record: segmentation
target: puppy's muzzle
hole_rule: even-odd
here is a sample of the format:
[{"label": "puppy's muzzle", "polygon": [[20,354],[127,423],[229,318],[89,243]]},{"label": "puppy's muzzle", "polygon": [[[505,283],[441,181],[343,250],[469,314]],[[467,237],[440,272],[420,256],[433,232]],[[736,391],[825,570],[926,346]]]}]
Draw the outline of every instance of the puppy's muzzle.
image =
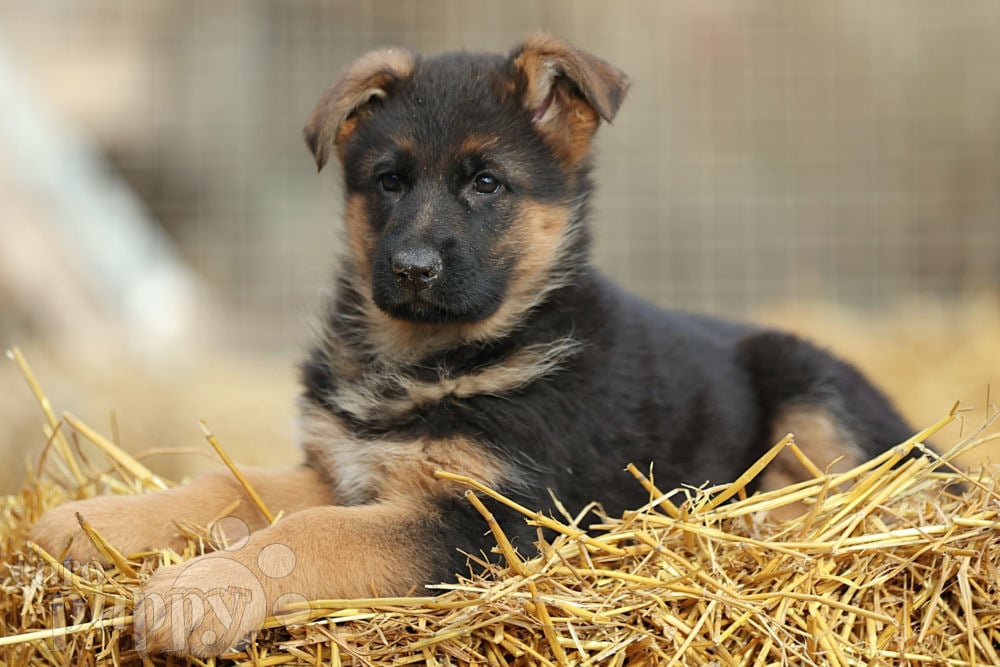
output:
[{"label": "puppy's muzzle", "polygon": [[392,270],[399,285],[413,292],[418,292],[429,288],[439,277],[442,267],[442,260],[439,253],[429,248],[403,249],[392,256]]}]

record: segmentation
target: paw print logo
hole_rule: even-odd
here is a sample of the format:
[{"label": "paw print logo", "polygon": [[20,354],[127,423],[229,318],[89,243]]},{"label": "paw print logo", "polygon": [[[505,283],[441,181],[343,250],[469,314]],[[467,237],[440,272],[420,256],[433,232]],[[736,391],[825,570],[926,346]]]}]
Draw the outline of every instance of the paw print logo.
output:
[{"label": "paw print logo", "polygon": [[[269,614],[280,617],[289,604],[307,602],[306,598],[292,589],[290,576],[297,566],[296,555],[290,547],[282,543],[254,544],[248,526],[238,518],[230,517],[220,521],[212,532],[218,550],[180,564],[159,568],[146,583],[136,598],[135,627],[136,649],[143,653],[162,652],[185,652],[197,655],[216,655],[229,649],[244,647]],[[293,615],[285,615],[287,621],[295,620]]]}]

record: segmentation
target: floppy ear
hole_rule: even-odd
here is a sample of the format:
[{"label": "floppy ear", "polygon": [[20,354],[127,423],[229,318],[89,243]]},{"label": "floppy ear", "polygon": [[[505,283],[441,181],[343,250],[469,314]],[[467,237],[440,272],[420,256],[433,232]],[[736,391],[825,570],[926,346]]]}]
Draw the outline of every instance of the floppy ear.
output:
[{"label": "floppy ear", "polygon": [[514,50],[511,57],[514,67],[523,77],[522,103],[531,112],[534,125],[558,152],[574,164],[588,152],[591,139],[601,119],[610,122],[616,114],[631,82],[624,73],[601,59],[578,49],[559,37],[545,32],[533,32],[527,36],[521,46]]},{"label": "floppy ear", "polygon": [[411,51],[401,48],[388,48],[370,52],[355,61],[337,82],[324,94],[307,120],[304,130],[305,140],[315,158],[318,169],[322,169],[329,159],[331,148],[341,146],[355,128],[359,120],[374,101],[386,97],[399,82],[406,79],[412,74],[417,59]]}]

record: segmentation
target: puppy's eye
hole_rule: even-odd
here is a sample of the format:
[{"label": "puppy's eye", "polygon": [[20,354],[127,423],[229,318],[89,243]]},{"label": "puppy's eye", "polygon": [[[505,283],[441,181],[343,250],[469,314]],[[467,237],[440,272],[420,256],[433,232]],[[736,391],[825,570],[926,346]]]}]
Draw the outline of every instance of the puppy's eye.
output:
[{"label": "puppy's eye", "polygon": [[481,173],[476,176],[473,183],[475,191],[481,194],[494,194],[500,189],[501,185],[500,181],[494,175],[487,173]]},{"label": "puppy's eye", "polygon": [[402,190],[403,186],[402,179],[398,173],[392,172],[386,172],[379,175],[378,180],[383,190],[390,192],[398,192]]}]

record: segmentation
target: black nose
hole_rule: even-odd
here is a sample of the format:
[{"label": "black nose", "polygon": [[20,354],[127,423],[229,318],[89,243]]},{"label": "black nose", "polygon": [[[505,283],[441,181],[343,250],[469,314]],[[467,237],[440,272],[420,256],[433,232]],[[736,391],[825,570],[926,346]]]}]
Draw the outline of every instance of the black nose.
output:
[{"label": "black nose", "polygon": [[434,250],[427,248],[403,249],[392,256],[392,270],[400,284],[404,287],[415,292],[427,289],[436,281],[441,271],[442,265],[441,256]]}]

